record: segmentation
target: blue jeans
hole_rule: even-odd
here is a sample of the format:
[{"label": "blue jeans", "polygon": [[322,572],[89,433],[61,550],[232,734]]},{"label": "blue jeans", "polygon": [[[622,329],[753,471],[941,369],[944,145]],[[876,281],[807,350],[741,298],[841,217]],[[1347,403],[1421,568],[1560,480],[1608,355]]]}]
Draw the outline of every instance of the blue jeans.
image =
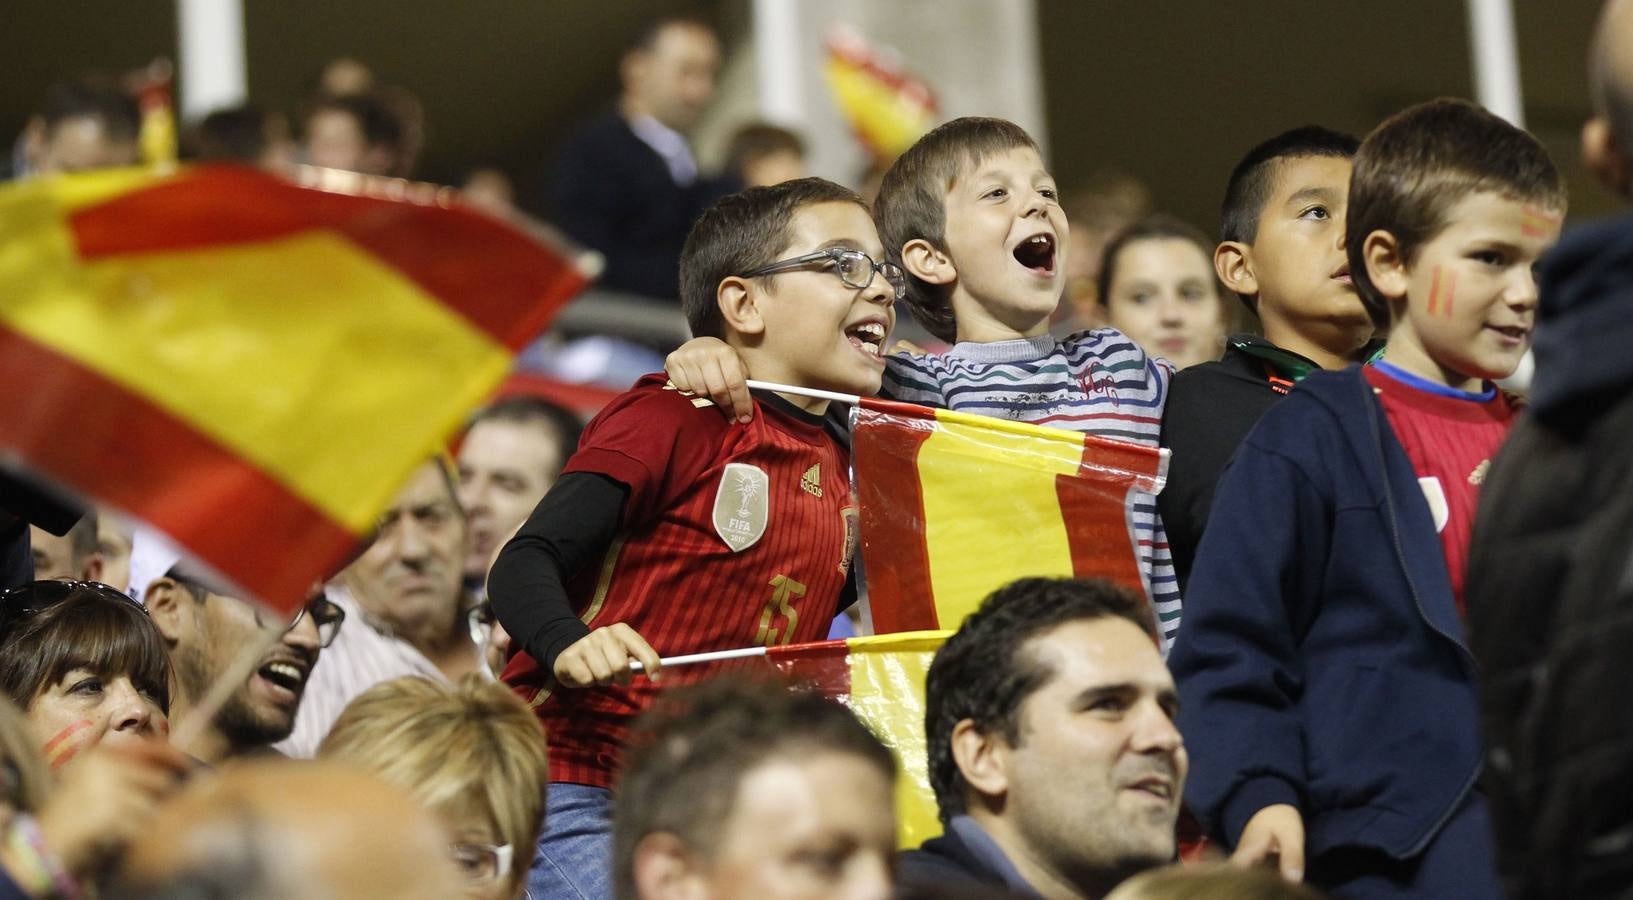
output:
[{"label": "blue jeans", "polygon": [[550,783],[547,788],[545,826],[528,874],[527,890],[531,900],[611,900],[613,894],[611,872],[611,801],[608,789],[569,783]]}]

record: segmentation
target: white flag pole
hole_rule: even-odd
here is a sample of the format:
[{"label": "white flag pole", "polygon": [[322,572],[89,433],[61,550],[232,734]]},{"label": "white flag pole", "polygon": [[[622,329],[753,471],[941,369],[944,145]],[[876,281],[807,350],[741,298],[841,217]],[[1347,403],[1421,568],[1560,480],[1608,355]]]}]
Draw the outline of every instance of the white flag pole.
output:
[{"label": "white flag pole", "polygon": [[[752,647],[690,654],[664,658],[660,660],[662,667],[681,666],[725,660],[765,656],[767,652],[767,647]],[[638,661],[632,660],[629,667],[634,671],[643,671],[643,665]]]},{"label": "white flag pole", "polygon": [[749,380],[745,382],[749,388],[768,390],[851,404],[858,404],[861,398],[857,395],[833,392],[810,388],[753,380]]}]

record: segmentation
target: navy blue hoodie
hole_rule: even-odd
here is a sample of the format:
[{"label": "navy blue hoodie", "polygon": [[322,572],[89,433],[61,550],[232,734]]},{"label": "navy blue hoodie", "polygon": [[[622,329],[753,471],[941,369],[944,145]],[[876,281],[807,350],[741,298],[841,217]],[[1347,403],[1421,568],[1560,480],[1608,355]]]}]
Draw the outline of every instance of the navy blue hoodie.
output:
[{"label": "navy blue hoodie", "polygon": [[1233,847],[1251,815],[1270,804],[1291,803],[1303,813],[1309,855],[1345,845],[1372,847],[1400,859],[1423,849],[1473,788],[1481,763],[1475,676],[1436,531],[1413,470],[1360,368],[1313,373],[1262,417],[1221,478],[1188,587],[1185,618],[1169,661],[1182,698],[1178,722],[1192,760],[1185,798],[1211,834]]}]

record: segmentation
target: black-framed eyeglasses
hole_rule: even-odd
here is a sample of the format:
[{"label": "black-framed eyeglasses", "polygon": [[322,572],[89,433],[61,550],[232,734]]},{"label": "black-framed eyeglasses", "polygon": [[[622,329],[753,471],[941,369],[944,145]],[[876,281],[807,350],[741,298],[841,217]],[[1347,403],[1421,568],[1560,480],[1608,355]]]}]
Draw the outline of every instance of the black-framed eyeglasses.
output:
[{"label": "black-framed eyeglasses", "polygon": [[[322,594],[320,592],[299,609],[282,631],[286,634],[298,627],[305,617],[310,614],[318,633],[320,648],[328,648],[337,636],[345,618],[345,610]],[[264,620],[262,612],[258,606],[254,608],[256,622],[264,628],[275,627],[277,623],[269,623]]]},{"label": "black-framed eyeglasses", "polygon": [[782,272],[808,268],[820,264],[828,265],[846,286],[860,290],[868,288],[876,274],[882,275],[891,287],[895,300],[904,299],[907,288],[907,280],[903,271],[893,263],[877,261],[860,249],[828,248],[788,259],[780,260],[739,275],[744,278],[760,277]]},{"label": "black-framed eyeglasses", "polygon": [[146,615],[146,608],[127,594],[109,585],[98,582],[56,579],[42,579],[0,592],[0,641],[9,633],[14,624],[27,616],[53,606],[81,593],[97,594],[109,599],[117,598],[138,608]]}]

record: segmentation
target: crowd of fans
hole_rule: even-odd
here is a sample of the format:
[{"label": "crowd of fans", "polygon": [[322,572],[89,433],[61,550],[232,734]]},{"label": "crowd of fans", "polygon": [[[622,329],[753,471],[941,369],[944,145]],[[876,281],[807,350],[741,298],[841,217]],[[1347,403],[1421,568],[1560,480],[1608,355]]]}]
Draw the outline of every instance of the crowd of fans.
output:
[{"label": "crowd of fans", "polygon": [[[1437,99],[1393,114],[1363,140],[1315,125],[1263,137],[1223,180],[1219,240],[1158,212],[1141,184],[1110,174],[1064,203],[1032,137],[1002,118],[958,118],[883,167],[875,197],[805,174],[801,137],[759,122],[738,131],[721,173],[702,172],[688,138],[713,96],[721,42],[706,21],[670,17],[648,26],[620,60],[618,100],[566,139],[543,204],[522,203],[607,260],[599,285],[675,306],[694,337],[588,421],[539,395],[506,396],[475,414],[448,454],[423,462],[382,512],[367,543],[288,620],[273,616],[157,533],[64,501],[7,472],[0,522],[0,896],[521,898],[882,897],[1211,898],[1622,896],[1633,884],[1620,784],[1632,782],[1633,719],[1614,709],[1628,595],[1631,247],[1625,219],[1559,237],[1567,206],[1561,175],[1536,139],[1468,102]],[[837,402],[747,387],[750,379],[962,410],[1167,449],[1172,463],[1163,492],[1130,492],[1126,525],[1142,591],[1099,580],[1026,577],[995,590],[936,652],[924,690],[927,760],[901,760],[838,701],[754,665],[664,666],[680,654],[811,641],[852,628],[868,582],[857,565],[848,434]],[[209,114],[184,136],[187,158],[410,179],[426,135],[420,103],[353,60],[338,60],[293,121],[251,105]],[[118,84],[83,78],[52,89],[11,155],[16,178],[133,164],[141,157],[141,115]],[[1610,0],[1588,57],[1595,112],[1583,135],[1584,158],[1610,189],[1633,198],[1633,0]],[[942,833],[914,848],[897,847],[896,783],[927,767]],[[471,205],[511,218],[520,204],[503,172],[479,168],[462,185]],[[1514,371],[1540,326],[1533,401],[1494,387]],[[899,315],[911,314],[931,348],[888,343]]]}]

